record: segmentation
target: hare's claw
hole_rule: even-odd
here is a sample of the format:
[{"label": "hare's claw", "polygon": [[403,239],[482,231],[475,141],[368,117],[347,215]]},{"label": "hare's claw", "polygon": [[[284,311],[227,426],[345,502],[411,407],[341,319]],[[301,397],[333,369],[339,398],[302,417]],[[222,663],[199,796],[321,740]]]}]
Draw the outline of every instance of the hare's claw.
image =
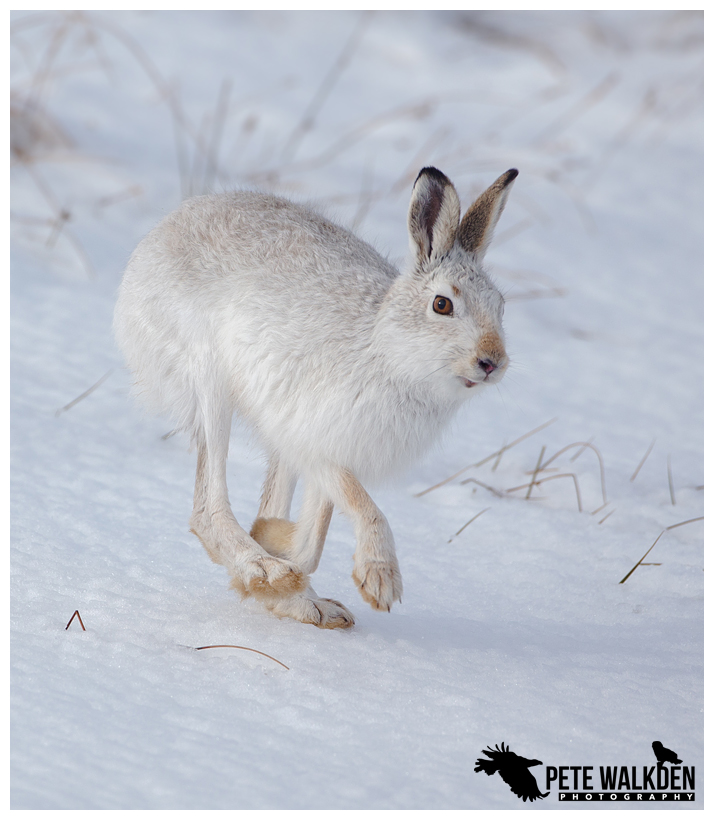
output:
[{"label": "hare's claw", "polygon": [[402,589],[402,582],[399,569],[396,564],[386,561],[367,561],[362,564],[356,565],[352,574],[353,579],[363,599],[375,609],[382,611],[390,611],[395,600],[401,601]]}]

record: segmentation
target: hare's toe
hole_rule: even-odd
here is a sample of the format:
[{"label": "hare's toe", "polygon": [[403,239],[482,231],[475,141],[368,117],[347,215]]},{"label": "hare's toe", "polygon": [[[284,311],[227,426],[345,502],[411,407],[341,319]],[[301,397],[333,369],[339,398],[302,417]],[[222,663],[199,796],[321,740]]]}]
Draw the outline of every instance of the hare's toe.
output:
[{"label": "hare's toe", "polygon": [[291,618],[300,622],[311,624],[325,629],[348,628],[353,626],[355,622],[354,616],[346,607],[339,602],[331,599],[318,598],[312,589],[308,587],[308,592],[276,600],[266,601],[268,607],[276,616]]},{"label": "hare's toe", "polygon": [[368,561],[355,566],[352,577],[362,597],[375,609],[388,612],[395,600],[401,600],[402,590],[402,581],[398,565],[385,561]]},{"label": "hare's toe", "polygon": [[307,580],[299,567],[293,563],[267,555],[251,555],[241,560],[236,561],[232,586],[244,595],[252,595],[259,598],[292,595],[302,591],[307,586]]}]

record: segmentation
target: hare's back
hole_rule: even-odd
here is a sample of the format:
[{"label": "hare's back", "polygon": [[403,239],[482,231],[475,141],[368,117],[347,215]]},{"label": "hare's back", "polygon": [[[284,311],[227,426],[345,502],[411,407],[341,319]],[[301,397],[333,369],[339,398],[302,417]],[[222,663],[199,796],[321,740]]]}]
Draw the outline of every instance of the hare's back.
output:
[{"label": "hare's back", "polygon": [[324,297],[381,299],[398,272],[367,243],[309,208],[271,195],[249,192],[235,192],[191,198],[165,219],[147,239],[170,264],[166,273],[182,285],[197,289],[234,286],[243,294],[305,299]]}]

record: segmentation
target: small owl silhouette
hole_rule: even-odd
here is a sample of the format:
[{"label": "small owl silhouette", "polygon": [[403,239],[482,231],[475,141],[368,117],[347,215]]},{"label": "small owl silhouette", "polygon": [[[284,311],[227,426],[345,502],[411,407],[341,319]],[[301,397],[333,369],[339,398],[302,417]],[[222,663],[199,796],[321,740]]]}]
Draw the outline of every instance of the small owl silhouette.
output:
[{"label": "small owl silhouette", "polygon": [[652,746],[653,750],[659,764],[663,764],[667,762],[674,764],[681,764],[682,760],[678,758],[677,754],[671,750],[663,746],[663,744],[659,741],[653,741]]}]

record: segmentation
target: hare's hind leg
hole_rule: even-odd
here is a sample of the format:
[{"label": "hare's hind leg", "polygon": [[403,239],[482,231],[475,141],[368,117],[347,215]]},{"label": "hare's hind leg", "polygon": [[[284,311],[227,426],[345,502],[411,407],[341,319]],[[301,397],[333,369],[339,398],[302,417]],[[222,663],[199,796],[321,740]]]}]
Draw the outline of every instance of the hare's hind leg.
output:
[{"label": "hare's hind leg", "polygon": [[[292,495],[294,484],[284,480],[285,473],[280,470],[277,461],[271,461],[258,517],[252,527],[251,534],[267,552],[296,563],[306,575],[315,571],[319,563],[334,507],[315,484],[307,483],[298,523],[294,524],[285,518],[289,515],[289,503],[286,499],[287,494]],[[354,624],[354,616],[340,601],[319,597],[311,586],[302,592],[266,601],[267,607],[279,617],[287,617],[324,628],[348,628]]]},{"label": "hare's hind leg", "polygon": [[232,585],[242,594],[265,598],[295,593],[306,587],[306,580],[298,565],[269,554],[241,528],[233,515],[228,498],[226,479],[226,468],[232,411],[225,402],[209,402],[194,435],[198,453],[193,515],[190,520],[190,528],[200,539],[212,560],[223,565],[232,577]]},{"label": "hare's hind leg", "polygon": [[284,462],[274,453],[270,458],[267,475],[264,483],[258,515],[251,528],[250,536],[272,555],[287,558],[291,542],[297,526],[289,520],[291,504],[297,479],[295,473],[287,468]]}]

